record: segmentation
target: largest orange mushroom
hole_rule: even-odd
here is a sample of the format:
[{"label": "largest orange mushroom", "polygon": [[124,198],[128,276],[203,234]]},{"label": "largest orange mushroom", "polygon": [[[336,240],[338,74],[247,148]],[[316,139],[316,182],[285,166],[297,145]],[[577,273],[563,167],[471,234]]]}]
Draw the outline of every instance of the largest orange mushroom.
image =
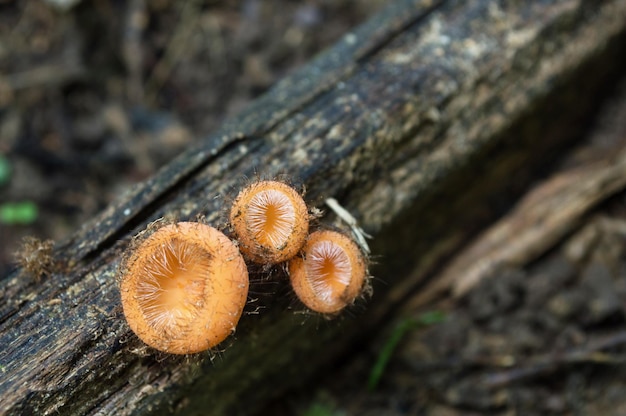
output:
[{"label": "largest orange mushroom", "polygon": [[234,331],[245,306],[248,290],[248,273],[243,259],[237,248],[224,234],[212,227],[200,223],[183,222],[164,226],[156,231],[139,244],[122,266],[121,295],[124,313],[131,329],[147,344],[161,351],[176,354],[189,354],[206,350],[219,344]]}]

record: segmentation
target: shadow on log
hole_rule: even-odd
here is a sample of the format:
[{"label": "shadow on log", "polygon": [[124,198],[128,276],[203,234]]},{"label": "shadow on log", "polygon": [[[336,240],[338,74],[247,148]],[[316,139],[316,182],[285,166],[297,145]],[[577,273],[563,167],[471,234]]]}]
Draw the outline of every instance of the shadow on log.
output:
[{"label": "shadow on log", "polygon": [[[369,335],[424,284],[425,275],[486,222],[496,216],[526,186],[533,175],[558,157],[559,150],[574,143],[603,97],[624,70],[626,43],[626,4],[623,0],[588,1],[396,1],[302,70],[281,82],[242,113],[95,218],[54,251],[55,261],[65,269],[38,281],[19,269],[1,281],[0,332],[0,412],[8,414],[134,414],[153,413],[218,414],[249,413],[328,366],[358,342],[366,343]],[[166,216],[186,220],[203,214],[212,225],[224,225],[224,199],[247,178],[258,174],[265,176],[286,174],[306,185],[308,203],[320,206],[325,197],[334,197],[355,215],[365,230],[375,236],[371,246],[377,264],[371,272],[376,278],[374,298],[333,321],[294,312],[302,309],[279,278],[257,286],[260,293],[221,352],[174,358],[145,348],[129,329],[122,315],[116,273],[121,256],[134,235],[156,219]]]}]

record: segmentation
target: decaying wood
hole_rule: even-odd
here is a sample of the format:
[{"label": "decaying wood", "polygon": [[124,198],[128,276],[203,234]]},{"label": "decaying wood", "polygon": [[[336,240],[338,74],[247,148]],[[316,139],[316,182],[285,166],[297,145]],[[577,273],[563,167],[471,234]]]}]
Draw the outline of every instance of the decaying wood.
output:
[{"label": "decaying wood", "polygon": [[[38,281],[20,269],[0,283],[3,302],[0,306],[0,412],[10,414],[123,414],[184,412],[188,414],[248,413],[331,363],[351,344],[361,340],[423,283],[424,270],[437,262],[490,216],[479,202],[504,190],[516,191],[510,176],[516,171],[518,183],[555,155],[554,151],[576,139],[580,128],[623,69],[626,41],[626,3],[622,0],[584,1],[406,1],[396,1],[297,74],[288,77],[239,116],[226,122],[221,129],[189,150],[85,226],[53,253],[63,270]],[[132,237],[150,222],[164,216],[190,220],[201,214],[212,224],[224,225],[224,203],[245,177],[257,175],[286,174],[306,184],[308,203],[321,206],[325,197],[335,197],[374,238],[371,245],[378,264],[371,272],[386,283],[371,301],[346,316],[330,321],[293,312],[299,308],[278,276],[257,276],[258,289],[235,335],[220,352],[180,358],[162,355],[146,348],[131,333],[121,314],[115,273],[121,256]]]},{"label": "decaying wood", "polygon": [[440,274],[434,284],[412,299],[410,306],[415,307],[425,304],[443,291],[451,289],[455,297],[463,296],[483,279],[489,278],[506,268],[521,267],[537,258],[579,225],[585,213],[598,204],[626,187],[626,151],[616,157],[584,166],[560,172],[534,189],[520,201],[512,212],[485,231],[476,241],[453,260]]}]

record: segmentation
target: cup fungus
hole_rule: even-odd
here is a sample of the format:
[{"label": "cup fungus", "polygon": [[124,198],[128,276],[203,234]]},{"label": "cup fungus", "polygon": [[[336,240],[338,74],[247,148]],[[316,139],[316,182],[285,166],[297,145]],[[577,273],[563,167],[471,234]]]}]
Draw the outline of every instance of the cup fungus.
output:
[{"label": "cup fungus", "polygon": [[289,275],[293,289],[298,297],[307,307],[316,312],[332,314],[338,312],[346,306],[353,303],[356,298],[361,292],[365,282],[367,271],[364,257],[356,244],[348,237],[338,232],[325,230],[312,233],[308,238],[301,255],[290,260],[288,266]]},{"label": "cup fungus", "polygon": [[284,183],[276,181],[261,181],[250,185],[241,191],[235,200],[230,212],[230,221],[240,244],[240,249],[246,257],[257,263],[274,264],[285,261],[295,256],[303,246],[308,232],[309,221],[307,207],[302,197],[292,188]]},{"label": "cup fungus", "polygon": [[143,240],[124,263],[122,270],[121,295],[124,313],[131,329],[147,344],[159,350],[174,354],[189,354],[206,350],[217,345],[233,332],[243,311],[247,299],[248,287],[248,272],[244,261],[236,246],[221,232],[205,224],[188,222],[165,225]]}]

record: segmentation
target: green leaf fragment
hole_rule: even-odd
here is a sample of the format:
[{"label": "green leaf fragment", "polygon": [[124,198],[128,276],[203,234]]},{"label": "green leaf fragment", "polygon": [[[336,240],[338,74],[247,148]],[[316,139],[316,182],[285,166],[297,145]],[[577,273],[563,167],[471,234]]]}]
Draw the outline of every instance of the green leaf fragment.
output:
[{"label": "green leaf fragment", "polygon": [[25,202],[11,203],[5,203],[0,205],[0,223],[12,225],[25,225],[33,223],[38,218],[38,208],[36,204],[30,201]]},{"label": "green leaf fragment", "polygon": [[368,388],[370,391],[375,389],[379,382],[390,359],[395,349],[405,335],[409,330],[432,325],[441,322],[445,320],[445,313],[438,311],[428,311],[415,318],[409,318],[405,319],[398,324],[387,341],[383,346],[371,371],[368,380]]}]

